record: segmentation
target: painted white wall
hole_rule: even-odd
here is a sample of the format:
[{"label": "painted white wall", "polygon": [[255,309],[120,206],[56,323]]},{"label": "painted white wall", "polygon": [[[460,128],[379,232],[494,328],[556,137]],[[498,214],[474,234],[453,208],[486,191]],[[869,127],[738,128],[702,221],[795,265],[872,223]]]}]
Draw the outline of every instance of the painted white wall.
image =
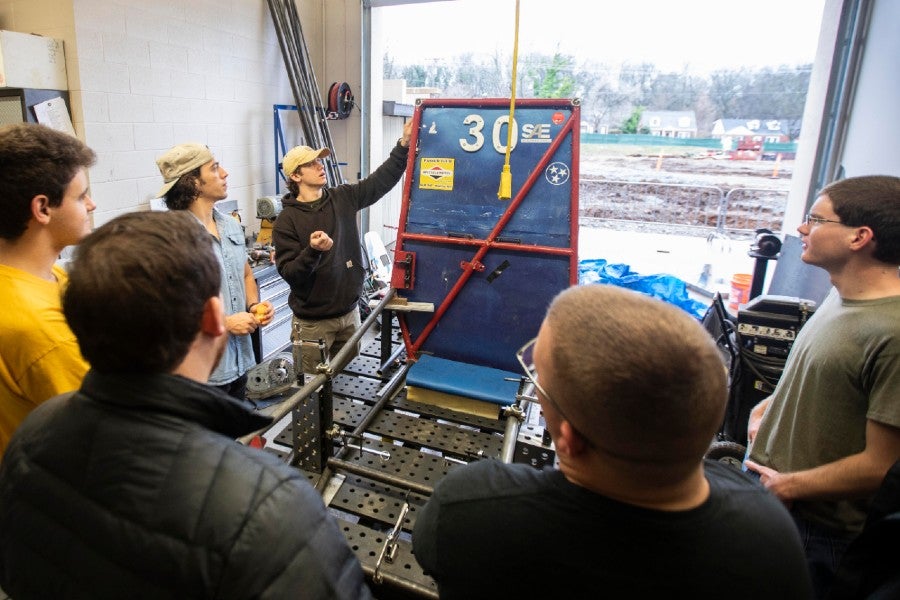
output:
[{"label": "painted white wall", "polygon": [[[362,86],[361,59],[361,11],[360,0],[322,0],[322,15],[317,22],[322,24],[318,35],[311,34],[308,43],[310,54],[321,57],[321,65],[316,67],[316,71],[322,99],[327,104],[328,93],[332,83],[346,82],[350,87],[359,106],[365,105],[361,90]],[[368,173],[361,173],[361,111],[355,108],[347,119],[327,121],[344,180],[348,182],[355,182]]]},{"label": "painted white wall", "polygon": [[189,141],[206,143],[229,173],[229,200],[236,200],[248,227],[255,231],[255,198],[274,193],[275,182],[272,104],[292,104],[281,55],[266,3],[262,0],[158,0],[150,3],[137,0],[73,0],[78,74],[70,79],[76,130],[98,154],[98,164],[90,171],[93,196],[96,203],[95,226],[121,213],[147,208],[162,182],[154,160],[172,145]]},{"label": "painted white wall", "polygon": [[[255,198],[275,192],[274,104],[294,104],[266,0],[0,0],[0,28],[46,35],[64,39],[73,120],[78,136],[99,154],[97,165],[90,170],[91,190],[98,207],[94,215],[95,227],[124,212],[147,209],[162,182],[154,160],[173,144],[189,141],[206,142],[229,173],[229,199],[236,201],[249,231],[256,231]],[[299,143],[298,121],[287,114],[286,143]],[[308,29],[321,28],[317,20]]]}]

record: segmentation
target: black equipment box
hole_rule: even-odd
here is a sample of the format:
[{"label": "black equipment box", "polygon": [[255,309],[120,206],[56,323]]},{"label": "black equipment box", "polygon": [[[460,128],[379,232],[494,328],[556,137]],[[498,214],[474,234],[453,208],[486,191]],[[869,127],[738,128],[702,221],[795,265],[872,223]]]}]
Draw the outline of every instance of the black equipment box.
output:
[{"label": "black equipment box", "polygon": [[788,296],[764,295],[753,299],[740,309],[737,319],[737,330],[742,348],[756,354],[781,358],[786,358],[799,331],[816,309],[816,303],[811,300]]},{"label": "black equipment box", "polygon": [[772,393],[782,374],[786,359],[800,330],[814,312],[816,304],[810,300],[796,297],[773,295],[761,295],[751,300],[739,310],[736,321],[736,332],[733,351],[736,356],[731,366],[728,405],[719,438],[746,446],[749,414],[753,407]]}]

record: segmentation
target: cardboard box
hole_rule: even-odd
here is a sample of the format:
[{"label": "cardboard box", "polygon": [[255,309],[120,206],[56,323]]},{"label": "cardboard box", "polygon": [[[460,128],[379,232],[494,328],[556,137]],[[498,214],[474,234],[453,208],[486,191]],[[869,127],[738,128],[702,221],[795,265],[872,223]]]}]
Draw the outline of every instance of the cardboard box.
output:
[{"label": "cardboard box", "polygon": [[16,32],[0,30],[0,87],[64,90],[68,90],[63,40]]}]

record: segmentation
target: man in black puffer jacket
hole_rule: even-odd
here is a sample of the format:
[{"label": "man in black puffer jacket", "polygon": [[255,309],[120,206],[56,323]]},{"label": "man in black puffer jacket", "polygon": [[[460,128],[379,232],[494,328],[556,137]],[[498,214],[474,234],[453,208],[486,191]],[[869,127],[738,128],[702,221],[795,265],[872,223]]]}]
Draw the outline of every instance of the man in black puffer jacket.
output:
[{"label": "man in black puffer jacket", "polygon": [[0,466],[0,587],[17,600],[57,598],[370,598],[360,566],[319,496],[301,473],[264,452],[240,445],[233,439],[264,427],[269,421],[205,382],[222,353],[226,336],[219,270],[208,233],[191,214],[175,211],[163,213],[132,213],[116,218],[89,235],[78,248],[63,301],[65,315],[91,368],[79,390],[50,400],[31,413],[14,435]]}]

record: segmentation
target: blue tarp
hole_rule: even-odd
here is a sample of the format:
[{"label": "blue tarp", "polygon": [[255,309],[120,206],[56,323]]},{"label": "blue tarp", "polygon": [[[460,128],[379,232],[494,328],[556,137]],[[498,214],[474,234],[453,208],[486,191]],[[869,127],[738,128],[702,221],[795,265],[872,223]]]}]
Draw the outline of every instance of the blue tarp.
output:
[{"label": "blue tarp", "polygon": [[688,297],[685,282],[678,278],[667,274],[641,275],[631,271],[630,266],[625,264],[611,264],[604,259],[584,259],[579,262],[579,285],[598,283],[614,285],[630,289],[654,297],[681,308],[696,318],[701,319],[707,310],[707,306]]}]

